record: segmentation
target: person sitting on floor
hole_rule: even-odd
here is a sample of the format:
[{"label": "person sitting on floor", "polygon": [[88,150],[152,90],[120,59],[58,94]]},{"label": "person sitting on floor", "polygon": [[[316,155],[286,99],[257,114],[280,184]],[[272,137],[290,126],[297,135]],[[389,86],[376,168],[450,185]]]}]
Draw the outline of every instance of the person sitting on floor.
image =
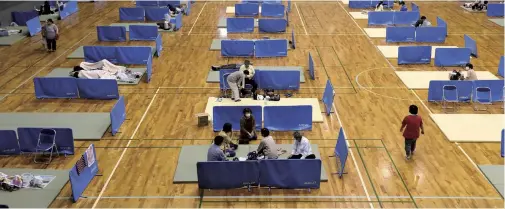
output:
[{"label": "person sitting on floor", "polygon": [[416,28],[421,26],[423,27],[427,26],[431,26],[431,23],[429,22],[425,16],[422,16],[414,25]]},{"label": "person sitting on floor", "polygon": [[157,23],[159,29],[168,30],[170,30],[177,31],[177,30],[174,24],[170,22],[171,16],[169,13],[166,13],[164,16],[164,21],[160,23]]},{"label": "person sitting on floor", "polygon": [[243,115],[240,120],[240,136],[239,143],[242,144],[248,144],[252,140],[256,140],[257,136],[255,130],[256,130],[256,126],[255,119],[250,108],[245,108],[243,111]]},{"label": "person sitting on floor", "polygon": [[375,11],[384,11],[384,2],[383,1],[379,1],[377,5],[375,7]]},{"label": "person sitting on floor", "polygon": [[54,14],[54,13],[51,9],[51,7],[49,3],[49,1],[45,1],[43,5],[40,5],[39,9],[34,8],[38,13],[39,16],[42,15]]},{"label": "person sitting on floor", "polygon": [[306,137],[305,138],[301,132],[295,131],[293,135],[293,136],[295,140],[291,154],[288,158],[289,159],[315,159],[315,155],[312,153],[311,146],[309,141]]},{"label": "person sitting on floor", "polygon": [[476,4],[472,5],[472,10],[477,11],[487,10],[487,7],[488,1],[484,1],[483,3],[480,2]]},{"label": "person sitting on floor", "polygon": [[223,144],[224,149],[222,150],[225,150],[229,148],[234,149],[232,150],[238,149],[238,144],[234,142],[232,138],[233,134],[232,129],[232,124],[230,123],[226,123],[223,125],[222,132],[221,130],[218,134],[218,136],[222,136],[224,138],[224,142]]},{"label": "person sitting on floor", "polygon": [[449,74],[449,80],[456,80],[454,81],[460,80],[464,80],[464,77],[460,71],[461,70],[454,70],[450,73]]},{"label": "person sitting on floor", "polygon": [[467,74],[465,78],[463,79],[469,81],[478,80],[477,75],[473,68],[473,65],[469,63],[467,65],[466,63],[465,69],[467,72]]},{"label": "person sitting on floor", "polygon": [[216,136],[212,145],[209,147],[207,155],[207,161],[227,161],[227,159],[224,153],[220,148],[224,140],[225,139],[221,136]]},{"label": "person sitting on floor", "polygon": [[405,6],[405,2],[401,1],[403,2],[400,2],[399,4],[401,7],[399,11],[408,11],[408,9],[406,5]]},{"label": "person sitting on floor", "polygon": [[257,153],[262,155],[265,156],[265,159],[277,159],[278,157],[277,148],[274,140],[272,136],[270,136],[270,131],[266,128],[262,128],[261,130],[261,134],[263,138],[260,143],[257,149]]}]

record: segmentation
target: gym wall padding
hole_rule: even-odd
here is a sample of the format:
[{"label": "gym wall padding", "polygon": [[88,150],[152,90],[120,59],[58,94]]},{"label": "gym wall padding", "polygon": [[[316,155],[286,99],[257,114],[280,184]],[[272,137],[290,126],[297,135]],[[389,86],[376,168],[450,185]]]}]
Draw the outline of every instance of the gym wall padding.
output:
[{"label": "gym wall padding", "polygon": [[30,36],[34,36],[40,32],[41,32],[42,28],[39,17],[38,16],[36,17],[31,19],[26,22],[26,24],[28,28],[29,34]]},{"label": "gym wall padding", "polygon": [[268,17],[283,18],[285,13],[285,6],[281,4],[263,4],[261,10],[261,16],[264,17]]},{"label": "gym wall padding", "polygon": [[339,177],[342,177],[344,173],[344,170],[346,162],[348,155],[349,150],[345,137],[344,131],[342,127],[341,126],[339,133],[336,146],[334,152],[335,156],[338,156],[338,158],[340,162],[338,166],[340,165],[339,173]]},{"label": "gym wall padding", "polygon": [[503,17],[505,12],[504,9],[504,4],[488,4],[487,12],[487,16],[494,17]]},{"label": "gym wall padding", "polygon": [[478,57],[477,48],[477,46],[476,41],[471,38],[467,35],[464,35],[464,42],[465,48],[469,48],[471,50],[471,54],[476,57]]},{"label": "gym wall padding", "polygon": [[78,11],[78,7],[77,0],[69,0],[65,5],[62,11],[60,11],[60,17],[62,20],[75,13]]},{"label": "gym wall padding", "polygon": [[296,130],[301,131],[312,130],[312,106],[308,105],[302,105],[298,106],[265,106],[263,110],[264,112],[264,127],[274,131],[292,131]]},{"label": "gym wall padding", "polygon": [[258,16],[259,14],[259,4],[249,3],[242,3],[240,4],[235,4],[235,16],[239,17],[240,16]]},{"label": "gym wall padding", "polygon": [[277,33],[286,32],[287,24],[288,23],[287,20],[283,19],[260,19],[259,18],[258,23],[259,32],[270,33]]},{"label": "gym wall padding", "polygon": [[240,131],[240,120],[242,115],[245,108],[250,108],[255,119],[256,125],[256,130],[260,130],[262,126],[263,116],[263,108],[260,106],[256,106],[253,105],[249,106],[213,106],[213,114],[212,118],[213,122],[213,131],[221,131],[225,123],[231,123],[234,131]]},{"label": "gym wall padding", "polygon": [[419,27],[417,28],[416,29],[416,42],[420,42],[439,43],[444,43],[446,38],[446,28],[444,27]]},{"label": "gym wall padding", "polygon": [[126,33],[126,28],[122,26],[97,26],[97,37],[99,41],[125,41],[127,40]]},{"label": "gym wall padding", "polygon": [[416,35],[416,31],[415,27],[387,27],[386,30],[386,41],[389,42],[414,42],[415,40]]},{"label": "gym wall padding", "polygon": [[463,66],[470,62],[471,50],[467,48],[437,48],[435,51],[435,66]]},{"label": "gym wall padding", "polygon": [[142,23],[145,19],[145,12],[144,8],[119,8],[119,13],[120,21],[142,21]]},{"label": "gym wall padding", "polygon": [[432,46],[400,46],[398,49],[398,64],[427,64],[431,63],[431,56]]},{"label": "gym wall padding", "polygon": [[88,160],[89,159],[86,153],[84,153],[82,158],[86,161],[88,166],[84,166],[83,170],[79,173],[77,173],[77,165],[72,168],[69,173],[71,187],[72,193],[72,198],[73,202],[77,202],[93,178],[97,175],[98,171],[98,160],[96,156],[96,152],[93,144],[91,144],[87,151],[92,152],[94,161],[95,162],[91,164]]},{"label": "gym wall padding", "polygon": [[143,25],[130,25],[129,28],[129,35],[130,40],[135,41],[155,41],[158,36],[159,35],[157,26]]},{"label": "gym wall padding", "polygon": [[335,95],[334,91],[333,86],[330,80],[327,80],[323,95],[322,99],[324,106],[325,104],[326,115],[330,116],[332,108],[334,99],[334,95]]},{"label": "gym wall padding", "polygon": [[251,33],[254,31],[255,19],[253,18],[227,18],[227,32],[230,33]]},{"label": "gym wall padding", "polygon": [[110,113],[111,123],[111,131],[112,135],[114,135],[119,132],[119,129],[123,123],[126,119],[126,110],[124,98],[123,96],[120,96],[116,103],[112,109]]}]

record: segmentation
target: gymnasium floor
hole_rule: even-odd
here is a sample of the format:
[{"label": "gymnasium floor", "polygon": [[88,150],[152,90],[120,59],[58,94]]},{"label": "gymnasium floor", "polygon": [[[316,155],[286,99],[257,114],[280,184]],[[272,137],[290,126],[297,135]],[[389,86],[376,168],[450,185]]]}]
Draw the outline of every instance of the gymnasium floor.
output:
[{"label": "gymnasium floor", "polygon": [[[183,28],[176,33],[163,33],[163,56],[154,59],[154,76],[150,84],[142,82],[136,86],[120,86],[120,92],[126,99],[127,120],[117,136],[106,135],[98,142],[76,142],[76,153],[82,153],[90,143],[96,146],[100,172],[103,176],[95,177],[77,204],[70,201],[70,184],[65,187],[50,207],[97,208],[119,207],[156,208],[166,207],[243,208],[334,208],[338,207],[355,208],[486,208],[503,207],[504,200],[480,172],[476,165],[487,164],[500,165],[505,162],[499,155],[500,143],[450,143],[428,114],[442,112],[440,105],[427,103],[427,90],[408,90],[395,74],[394,70],[421,70],[420,66],[397,66],[394,59],[385,59],[375,45],[386,45],[384,40],[368,38],[362,30],[366,25],[366,20],[354,20],[348,13],[348,6],[340,2],[293,2],[289,30],[295,31],[298,48],[289,51],[286,58],[251,59],[255,65],[307,66],[308,53],[313,54],[317,80],[307,80],[295,97],[321,97],[326,80],[330,79],[336,89],[335,114],[324,118],[324,123],[313,123],[313,131],[304,133],[313,143],[318,145],[330,181],[321,183],[321,188],[310,192],[303,190],[254,190],[250,193],[243,189],[222,191],[206,191],[201,199],[196,184],[173,184],[172,181],[181,145],[209,144],[214,135],[211,127],[196,127],[196,114],[204,111],[208,97],[218,95],[218,84],[209,84],[205,82],[209,66],[243,61],[221,58],[220,51],[208,51],[212,39],[223,37],[216,27],[219,18],[225,16],[226,7],[234,5],[232,1],[199,2],[192,6],[192,14],[183,18]],[[66,59],[67,55],[82,45],[104,45],[97,42],[95,26],[118,22],[118,8],[134,6],[130,2],[115,2],[79,3],[79,13],[57,23],[61,31],[57,52],[49,54],[41,50],[41,36],[24,40],[10,47],[0,47],[0,95],[5,97],[0,102],[0,112],[17,111],[60,112],[90,112],[109,111],[114,101],[66,100],[35,100],[33,93],[32,77],[45,75],[56,67],[72,67],[81,61]],[[471,61],[477,70],[486,70],[496,74],[499,59],[503,54],[503,28],[489,21],[485,14],[464,12],[456,2],[417,2],[421,12],[434,24],[437,15],[447,21],[449,34],[445,45],[463,46],[463,35],[467,34],[477,41],[480,57]],[[418,105],[425,124],[426,134],[419,139],[417,152],[411,161],[406,161],[403,149],[404,141],[399,130],[401,121],[408,112],[409,104]],[[33,164],[30,157],[0,157],[0,167],[64,169],[72,167],[79,156],[61,157],[48,166]],[[351,148],[346,166],[347,173],[342,180],[332,173],[337,172],[334,158],[327,158],[332,154],[340,126],[344,128]],[[292,143],[291,133],[274,133],[277,143],[285,144]],[[256,34],[228,35],[232,37],[259,38],[265,36]],[[457,113],[474,113],[470,105],[464,105]],[[489,113],[504,113],[498,104],[490,108]],[[433,67],[422,67],[423,70],[438,70]],[[288,34],[269,36],[288,38]]]}]

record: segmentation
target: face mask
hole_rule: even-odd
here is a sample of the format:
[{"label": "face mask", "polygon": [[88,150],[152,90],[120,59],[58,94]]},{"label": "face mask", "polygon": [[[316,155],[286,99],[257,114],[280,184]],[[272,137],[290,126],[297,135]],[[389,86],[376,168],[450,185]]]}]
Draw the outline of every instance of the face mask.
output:
[{"label": "face mask", "polygon": [[468,70],[471,68],[467,67],[464,69]]},{"label": "face mask", "polygon": [[246,113],[245,115],[248,119],[251,115],[250,113]]}]

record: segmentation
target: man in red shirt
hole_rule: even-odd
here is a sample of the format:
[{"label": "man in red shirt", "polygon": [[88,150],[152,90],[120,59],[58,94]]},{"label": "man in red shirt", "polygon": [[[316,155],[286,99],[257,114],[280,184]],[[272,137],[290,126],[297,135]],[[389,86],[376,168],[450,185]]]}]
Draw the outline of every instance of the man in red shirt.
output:
[{"label": "man in red shirt", "polygon": [[[400,131],[401,132],[403,132],[403,135],[405,139],[405,143],[406,159],[409,160],[413,154],[416,147],[416,141],[419,137],[420,135],[419,130],[421,130],[421,134],[424,134],[423,122],[421,117],[417,115],[418,113],[418,107],[415,105],[410,105],[409,109],[410,115],[407,116],[403,119],[402,124]],[[405,127],[405,131],[403,131],[404,129]]]}]

